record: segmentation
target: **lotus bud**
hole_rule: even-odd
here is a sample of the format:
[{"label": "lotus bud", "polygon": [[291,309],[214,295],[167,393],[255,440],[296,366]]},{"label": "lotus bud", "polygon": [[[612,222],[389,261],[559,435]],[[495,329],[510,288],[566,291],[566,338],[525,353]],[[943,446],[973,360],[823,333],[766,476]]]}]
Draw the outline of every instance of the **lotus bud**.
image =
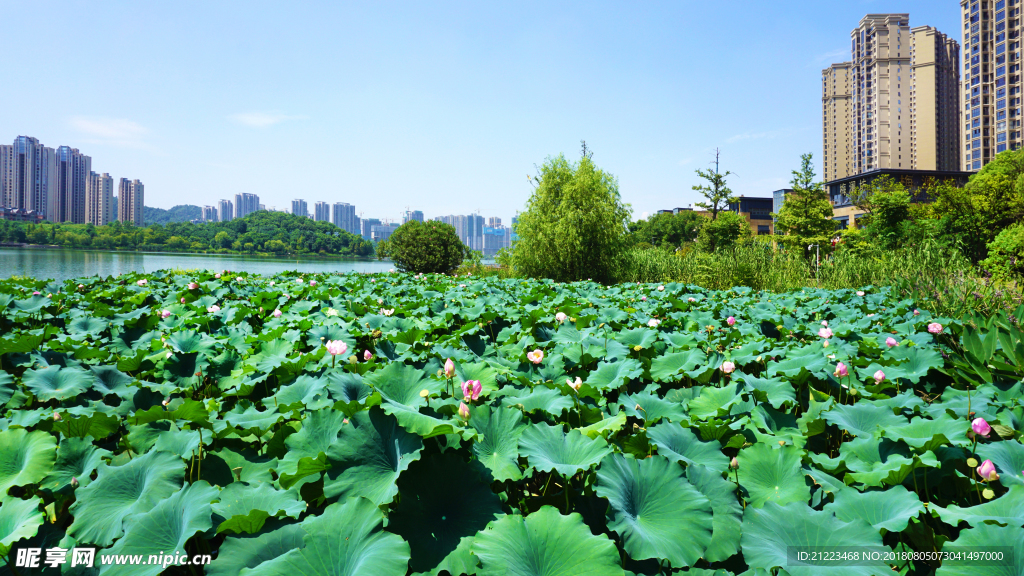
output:
[{"label": "lotus bud", "polygon": [[665,289],[663,285],[659,285],[657,288],[657,291],[661,292],[662,291]]},{"label": "lotus bud", "polygon": [[729,316],[726,321],[729,326],[731,326],[735,325],[736,321],[736,320],[733,316]]},{"label": "lotus bud", "polygon": [[991,432],[991,427],[984,418],[979,417],[972,421],[971,427],[973,431],[977,434],[987,438]]},{"label": "lotus bud", "polygon": [[70,485],[71,483],[72,488],[77,488],[79,484],[79,483],[76,477],[72,477],[71,481]]},{"label": "lotus bud", "polygon": [[54,411],[53,414],[53,420],[55,421],[59,421],[62,419],[61,418],[60,414],[56,411]]},{"label": "lotus bud", "polygon": [[168,310],[164,309],[161,313],[161,318],[164,319],[168,318],[171,314],[172,313]]},{"label": "lotus bud", "polygon": [[827,320],[823,320],[821,323],[821,324],[823,327],[827,327],[828,326],[828,322]]},{"label": "lotus bud", "polygon": [[272,314],[274,318],[280,318],[282,314],[281,310],[276,308]]},{"label": "lotus bud", "polygon": [[939,323],[929,323],[927,329],[927,331],[932,334],[938,334],[942,332],[943,326]]},{"label": "lotus bud", "polygon": [[876,384],[880,384],[883,380],[884,381],[886,376],[882,370],[879,370],[874,373],[873,377],[876,383]]},{"label": "lotus bud", "polygon": [[729,468],[734,470],[738,470],[739,466],[738,462],[736,457],[732,457],[729,463]]},{"label": "lotus bud", "polygon": [[914,317],[915,316],[918,316],[920,313],[921,312],[917,309],[916,308],[913,312]]},{"label": "lotus bud", "polygon": [[837,377],[844,377],[848,376],[848,371],[847,367],[843,362],[839,362],[833,374]]},{"label": "lotus bud", "polygon": [[994,465],[991,460],[986,460],[977,468],[977,472],[981,478],[987,481],[995,481],[999,479],[999,476]]},{"label": "lotus bud", "polygon": [[555,316],[556,320],[560,323],[564,322],[567,317],[566,313],[561,312],[557,312]]},{"label": "lotus bud", "polygon": [[479,380],[470,380],[462,383],[461,386],[465,400],[471,400],[469,401],[477,400],[482,390],[482,386]]},{"label": "lotus bud", "polygon": [[894,347],[898,345],[898,343],[895,339],[890,336],[889,338],[888,336],[885,342],[888,348],[890,348]]},{"label": "lotus bud", "polygon": [[862,297],[866,294],[865,293],[864,291],[857,291],[856,294],[857,296]]},{"label": "lotus bud", "polygon": [[460,405],[458,411],[459,416],[465,420],[469,418],[470,415],[468,406],[464,402],[460,402]]},{"label": "lotus bud", "polygon": [[364,354],[363,355],[364,361],[369,361],[374,357],[372,353],[368,350],[364,350]]},{"label": "lotus bud", "polygon": [[444,376],[449,379],[453,377],[455,373],[455,366],[452,360],[450,358],[445,361],[443,370]]}]

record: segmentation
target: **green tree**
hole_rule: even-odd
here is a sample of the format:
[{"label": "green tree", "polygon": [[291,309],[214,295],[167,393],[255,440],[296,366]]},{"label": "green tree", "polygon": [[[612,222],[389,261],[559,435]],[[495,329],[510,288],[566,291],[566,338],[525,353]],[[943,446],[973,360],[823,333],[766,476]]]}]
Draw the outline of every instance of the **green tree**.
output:
[{"label": "green tree", "polygon": [[214,240],[216,245],[222,248],[228,248],[231,246],[232,242],[231,236],[225,231],[222,230],[215,235]]},{"label": "green tree", "polygon": [[709,222],[700,229],[697,245],[702,250],[712,252],[721,249],[732,248],[738,243],[751,238],[752,232],[748,221],[742,216],[734,212],[727,212],[720,213],[720,217]]},{"label": "green tree", "polygon": [[993,278],[1000,280],[1024,280],[1024,224],[1019,223],[1003,229],[988,246],[988,257],[980,263],[982,267],[992,273]]},{"label": "green tree", "polygon": [[635,239],[640,242],[645,242],[651,245],[665,249],[673,250],[688,242],[696,242],[699,232],[708,220],[704,215],[687,210],[677,214],[665,213],[659,213],[651,216],[648,220],[631,223],[630,227]]},{"label": "green tree", "polygon": [[814,244],[818,244],[823,252],[830,246],[831,238],[835,235],[836,225],[832,219],[833,209],[823,184],[815,181],[816,177],[811,161],[813,155],[809,153],[801,156],[801,169],[792,171],[793,177],[791,184],[793,191],[787,194],[780,212],[772,216],[776,218],[775,234],[783,234],[781,241],[806,254],[806,246]]},{"label": "green tree", "polygon": [[716,220],[719,213],[728,209],[730,203],[736,202],[736,198],[726,184],[726,178],[732,172],[719,173],[717,165],[718,159],[716,151],[716,166],[715,171],[698,169],[696,171],[697,175],[706,180],[708,184],[701,184],[693,186],[693,190],[698,192],[708,201],[695,204],[712,214],[712,220]]},{"label": "green tree", "polygon": [[470,251],[459,238],[454,226],[437,221],[423,222],[412,220],[397,228],[383,245],[383,249],[378,245],[378,257],[382,253],[393,261],[400,270],[415,273],[451,273],[470,255]]},{"label": "green tree", "polygon": [[867,225],[867,231],[870,239],[874,241],[879,247],[886,249],[894,249],[902,247],[906,244],[910,228],[910,195],[901,184],[893,187],[875,192],[871,200],[873,210]]},{"label": "green tree", "polygon": [[527,202],[526,211],[519,216],[515,229],[518,239],[512,248],[511,264],[515,273],[529,277],[545,277],[560,281],[572,281],[590,278],[602,282],[610,282],[624,263],[625,248],[628,241],[627,228],[632,209],[621,201],[616,178],[595,166],[584,145],[584,154],[578,163],[571,163],[562,155],[549,159],[541,166],[534,191]]}]

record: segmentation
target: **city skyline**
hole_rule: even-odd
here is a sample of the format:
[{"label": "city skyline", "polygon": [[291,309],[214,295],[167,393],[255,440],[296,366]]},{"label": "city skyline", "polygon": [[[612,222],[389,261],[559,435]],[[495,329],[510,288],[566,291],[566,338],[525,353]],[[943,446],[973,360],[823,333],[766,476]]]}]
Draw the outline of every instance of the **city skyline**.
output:
[{"label": "city skyline", "polygon": [[[41,24],[32,5],[12,5],[0,27],[11,46],[9,78],[16,85],[33,85],[33,99],[0,94],[0,102],[19,112],[0,117],[0,133],[32,134],[46,142],[74,143],[84,154],[103,159],[105,172],[137,175],[147,182],[151,206],[204,205],[242,190],[258,194],[268,206],[286,206],[297,189],[319,189],[360,206],[365,214],[398,219],[405,206],[431,214],[477,211],[507,219],[523,207],[532,190],[525,178],[550,155],[579,158],[579,140],[586,140],[599,167],[618,177],[623,199],[632,205],[635,215],[696,202],[694,169],[708,167],[715,147],[723,149],[723,168],[733,171],[729,186],[738,194],[763,195],[786,185],[801,153],[814,152],[817,174],[823,175],[820,139],[820,70],[849,50],[849,28],[866,13],[897,10],[955,37],[960,18],[956,2],[912,0],[889,6],[873,2],[815,3],[747,3],[723,22],[716,5],[659,3],[639,7],[600,3],[583,12],[574,7],[532,2],[513,6],[469,5],[431,7],[412,4],[363,6],[310,5],[303,14],[278,8],[254,10],[243,4],[204,5],[201,18],[181,7],[116,3],[93,6],[74,15],[60,11]],[[56,56],[71,50],[83,60],[103,64],[103,75],[80,70]],[[138,43],[131,52],[120,49],[123,30],[135,30]],[[53,62],[54,72],[41,77],[30,63],[41,58]],[[314,64],[307,54],[335,54],[327,65]],[[699,87],[700,78],[713,79],[714,90]],[[224,33],[225,23],[237,21],[245,26]],[[129,76],[133,83],[99,82]],[[715,44],[715,58],[702,57]],[[74,86],[75,99],[62,98]]]}]

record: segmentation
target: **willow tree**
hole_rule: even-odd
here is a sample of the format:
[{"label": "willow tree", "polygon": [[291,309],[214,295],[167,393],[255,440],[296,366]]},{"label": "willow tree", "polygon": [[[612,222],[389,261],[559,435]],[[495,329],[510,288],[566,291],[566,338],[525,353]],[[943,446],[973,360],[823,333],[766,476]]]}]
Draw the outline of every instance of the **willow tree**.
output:
[{"label": "willow tree", "polygon": [[584,144],[583,156],[578,163],[569,162],[563,155],[548,159],[540,168],[540,175],[529,179],[536,186],[527,203],[526,211],[518,217],[514,230],[518,238],[512,247],[511,264],[516,273],[528,277],[553,279],[557,281],[572,281],[588,279],[606,283],[613,281],[624,262],[631,209],[629,205],[622,203],[616,178],[595,166]]}]

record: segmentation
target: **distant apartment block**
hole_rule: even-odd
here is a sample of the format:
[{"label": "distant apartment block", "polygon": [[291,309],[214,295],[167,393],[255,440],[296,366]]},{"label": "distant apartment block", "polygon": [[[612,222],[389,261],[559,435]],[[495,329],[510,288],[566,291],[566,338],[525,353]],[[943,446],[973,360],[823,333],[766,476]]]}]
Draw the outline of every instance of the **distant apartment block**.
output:
[{"label": "distant apartment block", "polygon": [[423,212],[418,210],[412,211],[407,210],[403,214],[402,224],[410,221],[414,221],[424,222],[424,216]]},{"label": "distant apartment block", "polygon": [[127,178],[121,178],[119,186],[118,203],[118,220],[121,222],[130,222],[137,226],[143,226],[144,188],[143,184],[138,179],[129,181]]},{"label": "distant apartment block", "polygon": [[[468,215],[456,215],[442,216],[434,218],[435,221],[443,222],[453,226],[458,236],[467,247],[473,250],[484,252],[486,248],[485,243],[485,228],[486,220],[483,216],[476,214],[470,214]],[[500,223],[500,218],[495,223]]]},{"label": "distant apartment block", "polygon": [[502,222],[500,217],[489,217],[487,220],[487,226],[493,228],[502,227]]},{"label": "distant apartment block", "polygon": [[25,136],[18,136],[10,146],[0,145],[0,202],[4,207],[25,212],[35,212],[34,217],[41,215],[48,220],[56,212],[56,153],[54,149],[43,146],[37,139]]},{"label": "distant apartment block", "polygon": [[203,206],[202,209],[202,213],[201,222],[218,222],[218,210],[216,206]]},{"label": "distant apartment block", "polygon": [[959,137],[955,90],[960,78],[956,65],[959,55],[959,44],[928,25],[910,29],[908,13],[898,14],[867,14],[851,33],[851,61],[831,65],[822,72],[823,157],[825,181],[830,181],[882,169],[955,170],[959,163]]},{"label": "distant apartment block", "polygon": [[226,199],[221,199],[218,203],[215,214],[216,218],[214,221],[228,222],[233,219],[235,212],[235,207],[231,201]]},{"label": "distant apartment block", "polygon": [[386,223],[382,224],[378,224],[370,226],[370,241],[379,242],[388,239],[400,225],[397,223]]},{"label": "distant apartment block", "polygon": [[260,204],[258,195],[249,193],[241,193],[234,196],[234,218],[240,218],[262,209]]},{"label": "distant apartment block", "polygon": [[366,240],[372,240],[373,226],[381,226],[381,220],[374,218],[365,218],[361,220],[361,230],[360,235]]},{"label": "distant apartment block", "polygon": [[55,214],[48,218],[55,222],[86,223],[86,195],[89,178],[91,171],[91,157],[81,154],[78,149],[67,146],[60,146],[56,151],[56,167],[57,168]]},{"label": "distant apartment block", "polygon": [[315,203],[314,210],[314,219],[317,221],[331,222],[330,213],[330,206],[327,202],[319,201]]},{"label": "distant apartment block", "polygon": [[94,172],[90,172],[86,194],[85,211],[86,222],[98,226],[107,225],[114,219],[113,208],[113,190],[114,186],[113,179],[108,173],[98,174]]},{"label": "distant apartment block", "polygon": [[308,217],[308,208],[307,204],[305,200],[296,199],[291,202],[291,214],[298,215],[304,217]]},{"label": "distant apartment block", "polygon": [[1021,95],[1024,85],[1021,73],[1021,38],[1024,27],[1021,16],[1021,0],[961,0],[962,38],[964,47],[962,93],[960,103],[962,112],[963,170],[977,171],[1001,152],[1020,148],[1022,141],[1021,120],[1022,116]]},{"label": "distant apartment block", "polygon": [[332,214],[332,222],[337,226],[353,234],[360,235],[362,234],[360,223],[360,219],[355,213],[355,206],[348,203],[337,202],[333,205]]}]

